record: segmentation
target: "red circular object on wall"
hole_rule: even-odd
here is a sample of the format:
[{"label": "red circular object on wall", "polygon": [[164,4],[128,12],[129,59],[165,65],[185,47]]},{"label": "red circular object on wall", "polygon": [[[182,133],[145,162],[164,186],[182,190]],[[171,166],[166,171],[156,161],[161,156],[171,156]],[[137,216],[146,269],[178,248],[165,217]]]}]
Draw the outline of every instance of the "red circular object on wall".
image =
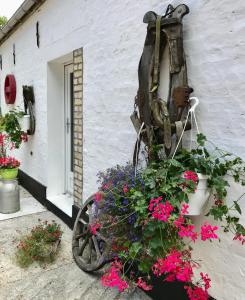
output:
[{"label": "red circular object on wall", "polygon": [[13,75],[7,75],[5,79],[4,90],[5,96],[5,100],[7,104],[14,104],[16,99],[16,83],[15,76]]}]

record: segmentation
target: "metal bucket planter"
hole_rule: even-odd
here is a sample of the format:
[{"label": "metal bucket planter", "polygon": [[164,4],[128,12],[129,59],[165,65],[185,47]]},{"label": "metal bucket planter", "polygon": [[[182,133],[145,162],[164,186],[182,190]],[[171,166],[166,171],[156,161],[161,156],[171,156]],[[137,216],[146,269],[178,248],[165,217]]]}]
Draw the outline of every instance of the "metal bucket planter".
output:
[{"label": "metal bucket planter", "polygon": [[207,183],[208,176],[204,175],[200,173],[197,173],[199,181],[195,193],[194,193],[188,195],[189,201],[188,205],[189,205],[188,212],[189,213],[184,215],[194,216],[202,214],[204,208],[210,196],[211,192],[212,191],[208,188]]},{"label": "metal bucket planter", "polygon": [[20,210],[20,191],[19,186],[17,180],[0,180],[0,213],[7,214],[14,213]]}]

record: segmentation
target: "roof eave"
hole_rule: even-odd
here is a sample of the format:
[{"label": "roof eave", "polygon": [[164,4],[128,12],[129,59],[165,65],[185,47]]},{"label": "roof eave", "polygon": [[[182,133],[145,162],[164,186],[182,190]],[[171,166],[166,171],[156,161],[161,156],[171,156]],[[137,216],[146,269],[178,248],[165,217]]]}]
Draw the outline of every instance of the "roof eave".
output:
[{"label": "roof eave", "polygon": [[41,6],[46,0],[25,0],[23,3],[14,14],[8,21],[5,26],[1,29],[0,30],[0,45],[4,43],[15,30],[22,24],[26,21],[26,20],[31,14],[33,12]]}]

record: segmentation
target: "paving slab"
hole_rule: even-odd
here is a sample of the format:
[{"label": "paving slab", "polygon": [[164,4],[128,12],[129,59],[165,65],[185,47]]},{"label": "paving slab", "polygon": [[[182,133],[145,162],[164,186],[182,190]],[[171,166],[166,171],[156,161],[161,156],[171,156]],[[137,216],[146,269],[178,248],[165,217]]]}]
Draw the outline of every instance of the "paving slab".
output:
[{"label": "paving slab", "polygon": [[[72,257],[71,246],[72,231],[58,218],[48,210],[43,212],[12,219],[0,221],[0,300],[20,300],[18,299],[28,300],[32,299],[37,300],[103,300],[149,300],[150,298],[144,294],[141,290],[137,289],[128,293],[120,294],[114,289],[104,288],[100,282],[100,273],[90,275],[80,270],[74,262]],[[16,265],[15,256],[16,247],[21,236],[29,231],[33,226],[37,225],[40,218],[43,221],[50,221],[54,220],[60,224],[64,233],[62,239],[61,247],[55,262],[42,267],[35,263],[27,269],[23,269]]]}]

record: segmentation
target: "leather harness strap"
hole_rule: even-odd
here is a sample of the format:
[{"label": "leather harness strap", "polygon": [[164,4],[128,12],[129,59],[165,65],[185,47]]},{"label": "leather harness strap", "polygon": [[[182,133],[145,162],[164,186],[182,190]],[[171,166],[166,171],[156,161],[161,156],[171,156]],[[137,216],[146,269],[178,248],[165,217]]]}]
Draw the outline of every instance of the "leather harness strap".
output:
[{"label": "leather harness strap", "polygon": [[155,54],[153,77],[153,89],[155,85],[158,89],[159,83],[159,64],[160,46],[160,40],[161,22],[161,16],[157,16],[156,23],[156,30],[155,47],[155,51],[154,56]]},{"label": "leather harness strap", "polygon": [[[189,94],[193,91],[187,86],[187,74],[185,58],[183,48],[182,25],[182,19],[184,15],[188,14],[189,10],[187,6],[183,4],[174,8],[170,5],[163,17],[151,11],[145,14],[144,18],[144,22],[148,24],[145,43],[138,70],[139,82],[139,87],[135,103],[138,108],[139,115],[136,109],[131,118],[137,132],[142,123],[144,126],[140,137],[147,147],[149,160],[157,158],[151,153],[155,152],[152,149],[154,145],[164,145],[165,152],[167,156],[171,153],[173,145],[172,138],[175,133],[178,139],[180,130],[183,126],[185,109],[188,105]],[[164,100],[159,97],[158,92],[160,76],[160,66],[164,51],[167,46],[169,50],[170,60],[169,72],[170,76],[169,94],[168,99]],[[134,155],[138,155],[137,150]]]}]

